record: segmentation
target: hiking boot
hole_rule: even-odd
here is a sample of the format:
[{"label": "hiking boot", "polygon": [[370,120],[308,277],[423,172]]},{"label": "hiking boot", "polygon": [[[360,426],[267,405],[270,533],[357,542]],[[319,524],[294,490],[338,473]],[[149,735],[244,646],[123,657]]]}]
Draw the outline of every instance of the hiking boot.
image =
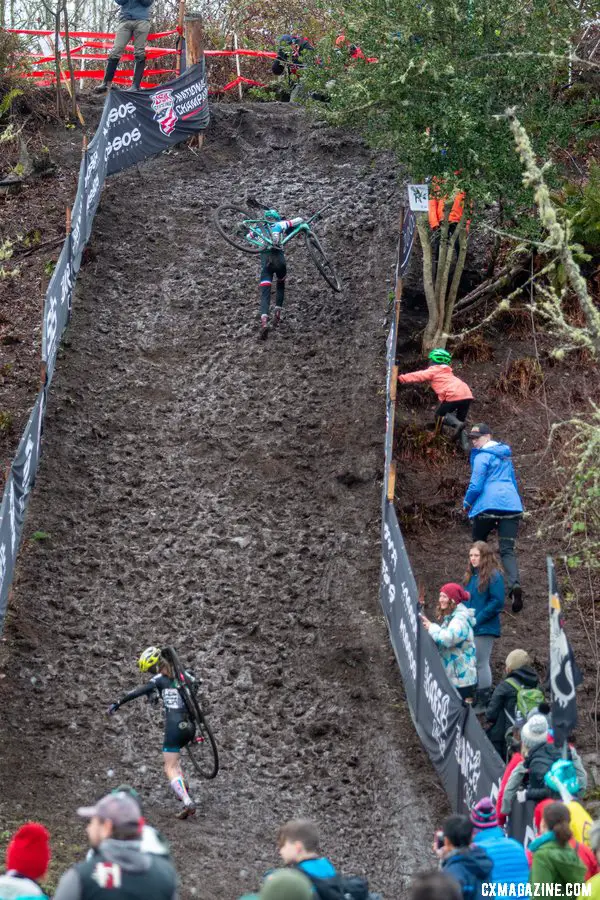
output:
[{"label": "hiking boot", "polygon": [[275,307],[274,314],[274,326],[278,326],[280,324],[281,320],[282,308],[280,307]]},{"label": "hiking boot", "polygon": [[131,86],[126,90],[132,92],[141,90],[141,83],[145,67],[145,59],[143,60],[136,60],[134,66],[134,71],[133,80]]},{"label": "hiking boot", "polygon": [[93,90],[97,94],[102,94],[107,92],[112,82],[119,63],[119,59],[113,59],[109,58],[106,67],[103,82]]},{"label": "hiking boot", "polygon": [[267,340],[269,331],[268,322],[268,318],[265,314],[261,316],[260,337],[261,340]]},{"label": "hiking boot", "polygon": [[193,803],[185,806],[176,814],[176,819],[183,820],[196,814],[196,805]]},{"label": "hiking boot", "polygon": [[522,591],[521,586],[517,584],[511,589],[510,594],[512,601],[512,611],[515,613],[519,613],[523,608],[523,602]]}]

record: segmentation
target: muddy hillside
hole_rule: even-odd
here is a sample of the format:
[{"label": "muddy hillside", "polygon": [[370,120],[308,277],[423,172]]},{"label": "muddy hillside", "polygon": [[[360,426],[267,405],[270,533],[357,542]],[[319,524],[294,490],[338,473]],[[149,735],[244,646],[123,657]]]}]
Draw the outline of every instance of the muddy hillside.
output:
[{"label": "muddy hillside", "polygon": [[[108,182],[76,293],[74,317],[52,386],[42,466],[28,515],[26,542],[6,632],[6,676],[0,683],[1,770],[0,817],[6,830],[31,817],[46,823],[54,836],[53,878],[82,854],[87,839],[73,810],[126,780],[146,798],[146,817],[172,841],[184,897],[228,900],[257,885],[262,872],[277,861],[274,839],[279,823],[295,815],[311,816],[321,824],[326,852],[347,871],[362,873],[391,900],[401,895],[408,875],[428,863],[428,837],[445,802],[404,708],[400,680],[378,604],[380,505],[384,419],[385,314],[391,279],[399,195],[389,158],[372,155],[356,137],[317,126],[289,104],[217,108],[203,152],[180,148]],[[221,772],[213,782],[190,781],[201,805],[195,820],[175,821],[176,804],[161,770],[161,713],[138,701],[108,720],[106,706],[139,682],[135,658],[150,643],[172,643],[203,680],[202,692],[221,751]],[[212,228],[211,213],[221,201],[242,198],[248,189],[291,215],[307,213],[336,200],[317,232],[338,266],[345,287],[341,296],[329,291],[299,241],[290,254],[286,320],[263,344],[258,335],[258,260],[230,249]]]}]

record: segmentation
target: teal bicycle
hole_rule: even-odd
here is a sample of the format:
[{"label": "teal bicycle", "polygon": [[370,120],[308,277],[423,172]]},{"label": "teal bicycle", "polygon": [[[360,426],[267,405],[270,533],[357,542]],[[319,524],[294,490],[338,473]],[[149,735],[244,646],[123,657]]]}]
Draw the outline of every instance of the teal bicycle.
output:
[{"label": "teal bicycle", "polygon": [[217,208],[213,216],[214,223],[220,235],[234,248],[250,254],[258,254],[267,250],[276,249],[280,250],[298,235],[303,234],[306,247],[312,260],[322,276],[331,288],[338,293],[342,291],[342,284],[333,265],[327,256],[316,234],[311,228],[311,223],[317,219],[330,204],[318,211],[307,220],[302,222],[284,236],[274,233],[271,227],[272,223],[258,215],[253,216],[248,210],[235,204],[223,204]]}]

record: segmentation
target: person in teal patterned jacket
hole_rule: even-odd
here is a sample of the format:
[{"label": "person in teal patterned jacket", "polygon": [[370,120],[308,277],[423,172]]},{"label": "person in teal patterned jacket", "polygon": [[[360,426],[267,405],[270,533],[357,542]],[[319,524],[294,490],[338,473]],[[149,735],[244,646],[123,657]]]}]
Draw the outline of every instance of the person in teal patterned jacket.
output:
[{"label": "person in teal patterned jacket", "polygon": [[463,699],[473,698],[477,682],[476,655],[474,636],[475,613],[467,605],[470,599],[470,593],[457,583],[449,583],[441,586],[437,612],[440,624],[434,623],[421,614],[421,621],[439,649],[442,661],[449,679]]}]

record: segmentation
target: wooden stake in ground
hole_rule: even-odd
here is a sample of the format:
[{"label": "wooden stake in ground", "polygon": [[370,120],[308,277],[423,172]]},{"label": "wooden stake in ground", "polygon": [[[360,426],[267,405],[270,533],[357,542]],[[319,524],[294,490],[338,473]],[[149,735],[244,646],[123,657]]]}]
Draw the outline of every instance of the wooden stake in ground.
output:
[{"label": "wooden stake in ground", "polygon": [[181,73],[182,65],[182,44],[183,42],[185,10],[186,0],[180,0],[179,7],[177,28],[178,30],[178,35],[176,43],[176,49],[177,53],[176,60],[176,72],[178,77]]},{"label": "wooden stake in ground", "polygon": [[[200,62],[204,59],[204,37],[202,15],[195,13],[191,13],[184,16],[184,28],[186,47],[186,64],[188,68]],[[203,133],[191,138],[189,144],[190,148],[202,148],[204,137]]]}]

